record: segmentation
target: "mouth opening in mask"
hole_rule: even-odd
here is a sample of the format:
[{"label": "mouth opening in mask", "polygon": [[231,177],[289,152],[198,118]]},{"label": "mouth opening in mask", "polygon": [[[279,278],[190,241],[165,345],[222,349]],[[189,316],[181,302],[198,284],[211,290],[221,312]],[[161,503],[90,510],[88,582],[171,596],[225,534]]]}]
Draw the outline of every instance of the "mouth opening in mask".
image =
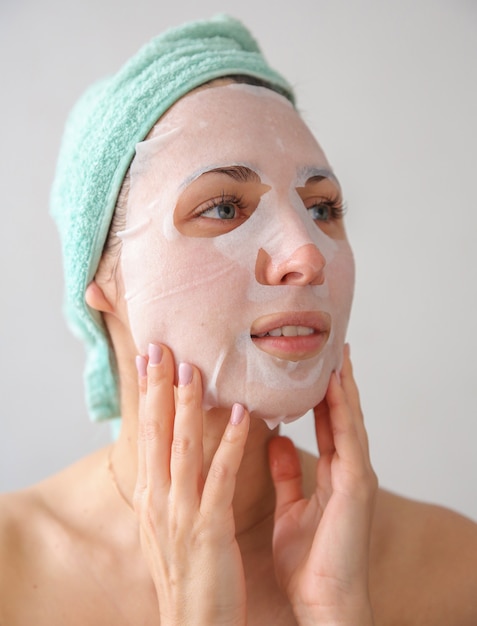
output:
[{"label": "mouth opening in mask", "polygon": [[289,312],[279,313],[263,316],[253,322],[250,334],[252,341],[257,348],[269,354],[278,358],[295,362],[310,359],[317,356],[322,350],[329,339],[331,327],[331,318],[329,314],[321,311],[310,311],[308,312]]}]

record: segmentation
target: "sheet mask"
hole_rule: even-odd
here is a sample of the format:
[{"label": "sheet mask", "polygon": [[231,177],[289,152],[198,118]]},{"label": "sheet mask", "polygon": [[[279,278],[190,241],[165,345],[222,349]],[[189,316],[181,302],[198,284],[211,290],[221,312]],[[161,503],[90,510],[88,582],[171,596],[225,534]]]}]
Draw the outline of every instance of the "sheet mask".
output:
[{"label": "sheet mask", "polygon": [[[298,192],[313,175],[332,176],[326,157],[303,121],[286,99],[264,88],[232,83],[193,92],[174,105],[158,122],[147,140],[139,144],[132,166],[126,229],[118,234],[122,239],[122,270],[131,331],[139,353],[146,354],[148,342],[162,342],[171,348],[177,361],[191,362],[200,369],[204,383],[204,407],[231,407],[234,402],[242,402],[255,417],[263,418],[272,429],[280,422],[297,419],[324,397],[331,373],[340,366],[354,284],[354,262],[346,238],[333,239],[324,232],[311,217]],[[242,165],[256,173],[261,181],[252,183],[257,198],[255,211],[236,228],[217,236],[190,236],[179,224],[196,224],[190,215],[197,206],[186,195],[215,169]],[[299,314],[318,311],[332,323],[328,340],[317,356],[295,361],[275,356],[256,347],[250,335],[255,320],[274,313]],[[326,261],[320,281],[310,281],[306,284],[284,284],[258,276],[258,256],[264,254],[273,273],[293,257],[307,254]],[[205,194],[201,203],[211,199]],[[224,185],[225,196],[229,185]]]}]

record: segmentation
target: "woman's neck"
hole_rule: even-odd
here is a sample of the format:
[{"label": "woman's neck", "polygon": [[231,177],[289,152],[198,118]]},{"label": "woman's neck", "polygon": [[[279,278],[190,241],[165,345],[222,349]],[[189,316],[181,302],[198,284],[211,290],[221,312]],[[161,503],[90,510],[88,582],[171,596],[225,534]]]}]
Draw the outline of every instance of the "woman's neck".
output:
[{"label": "woman's neck", "polygon": [[[267,449],[269,440],[277,434],[278,429],[270,430],[262,420],[253,418],[251,424],[242,462],[238,473],[233,506],[235,518],[237,536],[245,535],[273,516],[275,498],[274,489],[269,470]],[[121,432],[111,451],[110,468],[118,489],[127,501],[132,504],[133,495],[137,472],[137,413],[125,410]],[[203,414],[204,425],[203,432],[203,475],[205,479],[230,415],[229,410],[213,409]]]}]

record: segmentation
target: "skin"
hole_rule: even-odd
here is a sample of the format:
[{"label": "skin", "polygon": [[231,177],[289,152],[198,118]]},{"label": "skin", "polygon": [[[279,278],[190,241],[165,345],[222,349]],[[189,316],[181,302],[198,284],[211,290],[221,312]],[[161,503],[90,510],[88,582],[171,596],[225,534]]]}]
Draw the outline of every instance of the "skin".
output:
[{"label": "skin", "polygon": [[[145,414],[140,423],[140,456],[134,503],[140,521],[141,541],[148,559],[158,596],[162,622],[168,624],[245,624],[247,616],[245,578],[239,544],[237,540],[232,504],[237,474],[249,430],[249,418],[245,411],[241,423],[228,425],[204,481],[203,467],[200,375],[194,369],[191,382],[183,386],[180,374],[175,417],[174,410],[172,355],[166,350],[160,363],[149,364],[146,374],[140,377],[141,403],[145,403]],[[279,584],[289,599],[299,624],[321,624],[358,619],[361,624],[373,624],[367,584],[368,547],[376,480],[369,461],[366,436],[361,420],[352,423],[352,407],[356,401],[356,390],[351,382],[350,361],[346,360],[340,385],[335,374],[331,379],[326,399],[315,411],[322,454],[318,465],[316,491],[309,500],[304,498],[294,447],[289,440],[276,438],[269,445],[270,467],[277,495],[273,538],[273,555]],[[329,553],[329,542],[342,542],[341,558]],[[160,415],[147,409],[152,395],[163,409]],[[190,597],[208,600],[189,602]]]},{"label": "skin", "polygon": [[[138,455],[143,462],[135,498],[136,514],[128,507],[113,486],[106,468],[108,450],[101,450],[51,478],[20,493],[3,495],[0,499],[0,623],[11,625],[89,624],[93,625],[162,624],[179,616],[161,616],[158,603],[160,568],[170,554],[161,552],[161,542],[168,527],[167,518],[156,517],[157,525],[147,523],[148,513],[157,509],[171,485],[167,462],[161,464],[153,451],[160,447],[166,452],[172,471],[172,453],[177,454],[176,462],[194,467],[199,477],[212,478],[211,499],[224,504],[218,521],[214,514],[209,532],[215,532],[228,547],[228,578],[236,576],[233,587],[239,613],[244,579],[249,625],[272,622],[287,625],[299,624],[285,592],[275,579],[277,560],[281,559],[286,589],[289,561],[280,547],[280,535],[287,532],[286,513],[302,507],[300,489],[313,503],[318,467],[313,456],[297,454],[285,439],[277,438],[258,419],[251,424],[237,476],[233,475],[248,425],[247,415],[238,427],[227,426],[228,440],[222,462],[233,471],[227,478],[223,470],[210,472],[212,457],[227,419],[210,422],[204,415],[204,429],[187,430],[187,423],[197,411],[198,371],[185,392],[182,414],[177,416],[180,428],[171,414],[164,421],[170,448],[157,435],[157,416],[150,421],[145,411],[141,415]],[[472,626],[477,620],[476,600],[477,530],[473,522],[443,509],[406,500],[378,489],[373,515],[369,554],[365,540],[355,557],[369,563],[369,590],[375,625]],[[334,383],[334,391],[344,404],[345,438],[354,452],[364,449],[357,439],[362,415],[352,413],[348,393],[357,402],[351,367],[346,360],[341,387]],[[154,416],[162,394],[170,395],[173,368],[170,353],[165,347],[161,367],[149,368],[147,392],[141,396],[149,401],[149,410]],[[133,470],[128,489],[127,474],[119,464],[125,445],[136,450],[136,440],[122,440],[113,448],[119,483],[127,496],[132,498],[137,474]],[[171,428],[179,438],[184,427],[195,455],[183,455],[184,447],[170,442]],[[344,542],[362,540],[359,529],[344,522]],[[347,496],[338,503],[348,512],[369,510],[368,504],[349,503]],[[338,564],[350,554],[340,542],[330,559]],[[337,522],[329,499],[326,509],[330,512],[328,530],[332,532]],[[222,500],[233,491],[233,519],[227,518],[228,501]],[[203,589],[196,589],[198,599],[211,581],[196,577]],[[225,533],[224,520],[235,527],[235,538]],[[347,618],[316,623],[357,624]],[[200,480],[195,496],[195,506],[204,492]],[[215,548],[214,542],[205,546],[208,561]],[[154,485],[158,486],[157,498],[147,504]],[[191,507],[183,512],[189,521],[195,514]],[[279,490],[275,514],[274,480]],[[271,454],[271,473],[268,469],[267,446]],[[304,543],[303,550],[305,565],[309,561]],[[191,490],[190,480],[180,488]],[[221,494],[214,494],[214,481]],[[326,436],[320,445],[330,445]],[[364,579],[357,576],[358,588]],[[198,459],[202,454],[202,472]]]},{"label": "skin", "polygon": [[[477,619],[477,527],[473,522],[442,508],[409,501],[377,488],[377,480],[370,461],[366,431],[348,349],[344,349],[342,373],[331,375],[324,400],[314,410],[320,459],[296,450],[292,442],[239,408],[227,409],[202,410],[201,374],[195,366],[175,364],[172,346],[154,344],[138,360],[130,331],[120,272],[111,280],[108,266],[87,289],[87,303],[103,313],[118,359],[122,393],[123,427],[118,441],[25,491],[0,496],[0,626],[110,625],[243,624],[385,626],[475,626]],[[283,262],[284,277],[302,272],[294,259],[292,268]],[[306,253],[317,255],[310,246],[300,262],[310,268]],[[116,484],[108,470],[108,458],[112,461]],[[25,387],[33,372],[25,371]]]}]

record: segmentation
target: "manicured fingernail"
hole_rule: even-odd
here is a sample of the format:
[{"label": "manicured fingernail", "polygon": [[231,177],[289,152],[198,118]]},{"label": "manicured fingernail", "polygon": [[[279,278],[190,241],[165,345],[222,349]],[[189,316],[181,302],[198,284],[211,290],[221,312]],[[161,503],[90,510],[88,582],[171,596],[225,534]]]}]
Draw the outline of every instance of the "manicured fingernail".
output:
[{"label": "manicured fingernail", "polygon": [[162,356],[162,348],[158,345],[150,343],[148,347],[149,363],[151,366],[157,365],[161,362]]},{"label": "manicured fingernail", "polygon": [[232,425],[236,425],[240,424],[244,417],[245,413],[244,407],[240,404],[239,403],[235,403],[232,408],[230,421]]},{"label": "manicured fingernail", "polygon": [[136,359],[136,366],[139,377],[143,378],[147,376],[147,364],[146,359],[142,356],[137,354]]},{"label": "manicured fingernail", "polygon": [[180,363],[178,369],[178,382],[180,386],[184,386],[188,385],[192,381],[193,373],[193,369],[191,365],[187,363]]},{"label": "manicured fingernail", "polygon": [[348,357],[350,357],[350,345],[349,343],[345,343],[344,346],[344,354]]}]

